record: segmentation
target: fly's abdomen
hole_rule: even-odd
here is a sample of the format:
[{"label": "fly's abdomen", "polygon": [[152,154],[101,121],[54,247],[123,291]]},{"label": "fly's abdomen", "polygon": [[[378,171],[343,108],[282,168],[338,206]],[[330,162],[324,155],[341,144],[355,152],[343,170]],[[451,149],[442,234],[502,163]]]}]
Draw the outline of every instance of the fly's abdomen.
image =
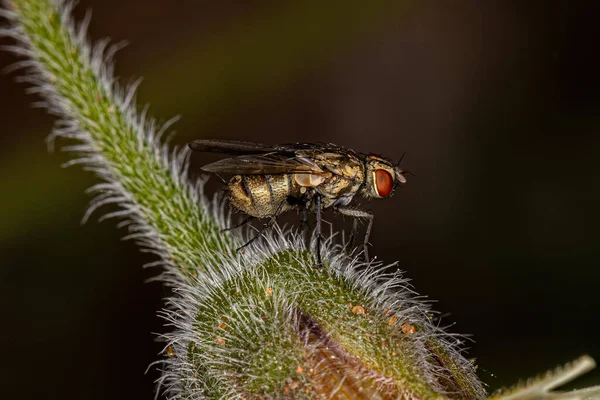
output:
[{"label": "fly's abdomen", "polygon": [[275,216],[288,209],[289,205],[287,202],[287,196],[299,196],[298,188],[292,180],[290,175],[286,174],[280,174],[276,175],[237,175],[231,178],[227,186],[227,190],[230,203],[236,208],[245,213],[255,217],[262,218]]}]

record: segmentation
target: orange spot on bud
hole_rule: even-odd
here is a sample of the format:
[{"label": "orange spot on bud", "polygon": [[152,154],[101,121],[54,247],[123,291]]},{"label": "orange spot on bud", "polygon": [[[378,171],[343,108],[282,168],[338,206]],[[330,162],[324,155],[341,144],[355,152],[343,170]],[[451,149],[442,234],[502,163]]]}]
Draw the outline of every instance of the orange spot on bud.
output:
[{"label": "orange spot on bud", "polygon": [[219,323],[218,327],[221,329],[225,329],[229,326],[225,323],[221,322],[222,323]]},{"label": "orange spot on bud", "polygon": [[287,396],[288,395],[290,394],[290,390],[298,388],[299,384],[300,383],[292,380],[291,381],[288,385],[287,384],[284,388],[284,392]]},{"label": "orange spot on bud", "polygon": [[348,305],[347,306],[350,308],[354,307],[353,306],[351,302],[350,302],[346,304]]},{"label": "orange spot on bud", "polygon": [[216,343],[221,346],[225,346],[225,340],[223,338],[219,337],[216,339]]},{"label": "orange spot on bud", "polygon": [[359,305],[352,307],[352,313],[357,314],[365,314],[365,309],[361,306],[357,306]]},{"label": "orange spot on bud", "polygon": [[402,332],[405,334],[409,334],[411,335],[415,333],[416,331],[415,327],[413,325],[406,323],[405,323],[401,325]]},{"label": "orange spot on bud", "polygon": [[393,316],[389,319],[388,324],[389,326],[393,326],[397,323],[399,318],[397,318],[399,317],[395,315]]},{"label": "orange spot on bud", "polygon": [[165,353],[169,358],[173,358],[177,355],[171,346],[168,346],[165,351]]},{"label": "orange spot on bud", "polygon": [[272,296],[273,292],[273,289],[269,287],[267,288],[266,289],[266,295],[268,296]]},{"label": "orange spot on bud", "polygon": [[386,316],[390,316],[392,312],[391,313],[391,309],[388,308],[385,312],[384,315]]},{"label": "orange spot on bud", "polygon": [[297,375],[298,374],[302,374],[304,372],[304,368],[302,366],[298,366],[296,370]]}]

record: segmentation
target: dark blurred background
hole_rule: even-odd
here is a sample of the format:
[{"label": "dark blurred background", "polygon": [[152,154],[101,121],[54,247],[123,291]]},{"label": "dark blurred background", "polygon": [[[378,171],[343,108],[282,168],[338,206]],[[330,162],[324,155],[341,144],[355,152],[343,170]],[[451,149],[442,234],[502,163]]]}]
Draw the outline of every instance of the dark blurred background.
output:
[{"label": "dark blurred background", "polygon": [[[484,1],[264,2],[150,1],[82,0],[75,13],[79,19],[90,6],[94,13],[89,33],[95,39],[108,36],[131,43],[117,57],[117,72],[124,84],[133,76],[145,76],[138,101],[152,103],[151,114],[164,120],[181,113],[173,143],[182,144],[195,138],[225,138],[268,142],[325,141],[398,159],[406,151],[403,166],[416,174],[392,199],[368,204],[376,215],[371,252],[387,262],[398,260],[418,292],[429,295],[454,332],[472,334],[468,358],[477,358],[480,376],[491,391],[587,353],[600,360],[599,236],[600,64],[598,57],[600,2],[558,2]],[[41,110],[29,108],[36,97],[23,95],[25,86],[14,83],[15,74],[0,76],[1,269],[0,274],[3,361],[0,374],[3,394],[17,394],[20,399],[152,399],[156,370],[145,371],[162,347],[153,333],[165,330],[156,314],[168,292],[157,283],[143,283],[158,272],[140,268],[153,258],[138,252],[133,243],[119,240],[126,232],[115,228],[113,222],[78,224],[90,198],[83,193],[96,179],[77,168],[58,168],[70,156],[59,152],[48,154],[44,140],[54,121]],[[595,370],[570,387],[600,384],[600,372]],[[18,59],[0,52],[0,66],[7,66]],[[209,159],[195,154],[194,172]],[[342,226],[344,222],[328,213],[327,219]]]}]

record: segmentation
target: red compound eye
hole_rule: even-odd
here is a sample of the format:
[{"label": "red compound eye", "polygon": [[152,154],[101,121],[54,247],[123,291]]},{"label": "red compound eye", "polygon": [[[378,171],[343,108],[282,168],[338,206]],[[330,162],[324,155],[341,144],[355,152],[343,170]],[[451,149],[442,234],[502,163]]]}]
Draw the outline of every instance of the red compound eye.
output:
[{"label": "red compound eye", "polygon": [[386,197],[390,195],[392,191],[393,187],[393,178],[391,174],[387,171],[383,169],[377,169],[375,172],[375,184],[377,192],[380,197]]}]

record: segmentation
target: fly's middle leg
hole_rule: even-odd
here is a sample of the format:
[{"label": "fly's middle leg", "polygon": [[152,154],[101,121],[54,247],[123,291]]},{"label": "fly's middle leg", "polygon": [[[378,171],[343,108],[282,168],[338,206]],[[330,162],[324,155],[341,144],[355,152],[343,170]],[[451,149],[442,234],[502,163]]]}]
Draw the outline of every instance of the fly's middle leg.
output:
[{"label": "fly's middle leg", "polygon": [[301,233],[304,243],[306,243],[308,230],[309,226],[308,221],[308,209],[304,208],[303,207],[300,211],[300,227]]},{"label": "fly's middle leg", "polygon": [[315,228],[316,242],[317,264],[313,267],[318,268],[322,267],[321,251],[322,229],[322,213],[321,196],[317,194],[315,197],[316,215],[316,226]]}]

